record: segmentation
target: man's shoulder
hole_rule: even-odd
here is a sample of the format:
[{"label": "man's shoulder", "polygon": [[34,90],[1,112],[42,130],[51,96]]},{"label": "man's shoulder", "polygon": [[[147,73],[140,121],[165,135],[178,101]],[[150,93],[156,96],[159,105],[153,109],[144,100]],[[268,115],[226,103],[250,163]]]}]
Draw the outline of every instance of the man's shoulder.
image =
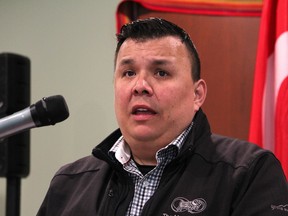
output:
[{"label": "man's shoulder", "polygon": [[96,172],[103,169],[108,168],[107,163],[103,162],[105,161],[100,160],[92,155],[90,155],[85,157],[84,157],[77,160],[71,163],[67,164],[63,166],[56,172],[55,176],[64,175],[76,175],[88,172]]},{"label": "man's shoulder", "polygon": [[230,165],[235,168],[249,168],[253,164],[262,158],[269,157],[275,158],[273,153],[247,141],[220,135],[213,134],[211,137],[212,141],[213,149],[213,156],[211,156],[213,162],[221,162],[226,163]]}]

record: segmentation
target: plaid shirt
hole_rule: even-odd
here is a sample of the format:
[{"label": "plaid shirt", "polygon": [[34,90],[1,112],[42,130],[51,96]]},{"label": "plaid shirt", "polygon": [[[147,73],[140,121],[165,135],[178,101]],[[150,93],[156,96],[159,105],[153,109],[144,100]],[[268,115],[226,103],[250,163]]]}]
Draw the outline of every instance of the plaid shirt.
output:
[{"label": "plaid shirt", "polygon": [[158,186],[163,172],[166,165],[176,157],[184,142],[184,141],[192,127],[193,123],[192,123],[174,140],[169,144],[165,147],[159,150],[156,154],[157,166],[149,172],[144,176],[139,170],[136,164],[132,158],[131,152],[129,147],[124,140],[122,135],[109,151],[123,165],[123,169],[127,171],[133,180],[135,186],[134,195],[133,199],[130,204],[126,216],[139,216],[145,204],[154,193]]}]

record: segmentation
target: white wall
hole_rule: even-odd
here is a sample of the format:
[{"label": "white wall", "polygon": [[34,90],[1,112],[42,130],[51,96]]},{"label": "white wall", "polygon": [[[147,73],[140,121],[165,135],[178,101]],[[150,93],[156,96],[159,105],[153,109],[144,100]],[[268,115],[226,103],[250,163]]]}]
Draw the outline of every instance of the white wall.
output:
[{"label": "white wall", "polygon": [[[92,148],[117,127],[114,115],[113,100],[113,56],[116,43],[115,38],[115,14],[117,6],[120,0],[87,0],[83,1],[75,0],[50,1],[28,0],[0,0],[0,52],[12,52],[27,56],[31,59],[31,102],[34,103],[43,97],[58,94],[62,94],[66,100],[70,111],[70,117],[65,121],[54,126],[38,128],[31,130],[31,171],[29,176],[22,180],[21,216],[30,216],[35,215],[46,193],[50,180],[59,167],[91,153]],[[5,216],[6,179],[0,177],[0,216]]]}]

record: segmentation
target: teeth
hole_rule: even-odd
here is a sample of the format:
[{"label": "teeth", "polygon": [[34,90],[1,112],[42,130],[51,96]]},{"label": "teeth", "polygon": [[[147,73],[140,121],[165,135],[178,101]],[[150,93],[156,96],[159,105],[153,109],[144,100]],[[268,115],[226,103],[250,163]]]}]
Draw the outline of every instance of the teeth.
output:
[{"label": "teeth", "polygon": [[139,108],[138,110],[137,108],[137,111],[142,112],[147,112],[148,110],[143,108]]},{"label": "teeth", "polygon": [[138,107],[140,108],[135,108],[132,113],[135,114],[156,114],[154,111],[149,109],[150,108],[142,108]]}]

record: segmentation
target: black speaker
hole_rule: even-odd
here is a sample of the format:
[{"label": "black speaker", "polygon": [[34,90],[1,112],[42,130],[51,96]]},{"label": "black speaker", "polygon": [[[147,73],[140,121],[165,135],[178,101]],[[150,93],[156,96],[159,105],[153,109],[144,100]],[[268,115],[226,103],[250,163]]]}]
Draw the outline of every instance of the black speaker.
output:
[{"label": "black speaker", "polygon": [[[30,60],[26,57],[18,54],[8,53],[0,53],[0,119],[28,107],[30,104]],[[0,177],[26,177],[29,175],[30,167],[30,131],[26,131],[6,138],[0,138]]]}]

